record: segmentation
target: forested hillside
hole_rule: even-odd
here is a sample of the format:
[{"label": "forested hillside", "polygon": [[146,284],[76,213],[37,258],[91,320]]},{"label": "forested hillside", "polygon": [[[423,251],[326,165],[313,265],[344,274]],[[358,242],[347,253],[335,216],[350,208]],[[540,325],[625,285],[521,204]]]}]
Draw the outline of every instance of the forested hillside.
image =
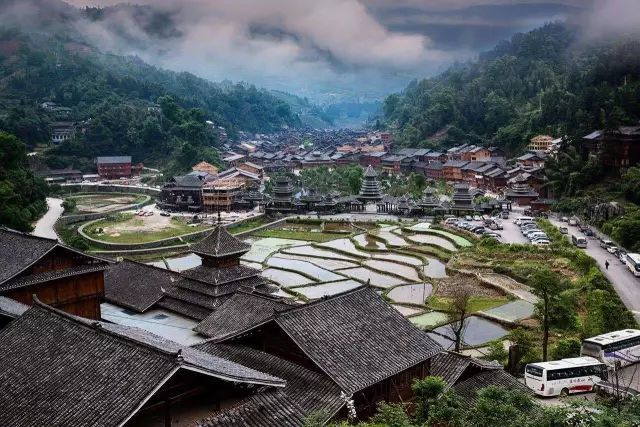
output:
[{"label": "forested hillside", "polygon": [[44,180],[34,175],[27,167],[25,145],[15,137],[4,132],[0,132],[0,224],[23,231],[31,231],[31,222],[37,219],[46,209],[45,196],[47,192],[47,187]]},{"label": "forested hillside", "polygon": [[[553,23],[525,34],[517,34],[508,42],[503,42],[474,62],[455,66],[439,76],[410,84],[403,93],[391,95],[386,99],[384,108],[387,124],[398,128],[398,140],[406,146],[422,146],[449,145],[465,142],[494,144],[504,148],[509,154],[517,154],[534,135],[542,133],[558,136],[579,136],[595,128],[604,128],[618,124],[635,123],[640,119],[640,40],[631,38],[587,43],[578,39],[575,30],[563,24]],[[444,138],[431,138],[437,134],[445,134]]]},{"label": "forested hillside", "polygon": [[[300,124],[299,118],[291,110],[288,104],[265,91],[246,84],[215,84],[187,73],[176,73],[156,68],[137,59],[104,54],[87,45],[51,36],[21,34],[15,31],[5,30],[0,35],[0,129],[20,137],[31,150],[36,144],[46,143],[49,139],[51,122],[63,120],[81,124],[71,153],[59,148],[45,158],[51,167],[59,167],[69,159],[76,168],[86,166],[95,155],[131,154],[135,160],[158,165],[171,156],[186,152],[199,152],[216,146],[218,142],[215,134],[205,135],[205,121],[210,120],[217,126],[224,126],[231,137],[239,130],[266,132]],[[66,117],[61,118],[39,106],[43,101],[51,101],[62,107],[71,108]],[[158,100],[170,95],[173,109],[181,113],[167,117],[167,100],[160,111],[157,107]],[[67,154],[67,159],[53,155],[57,152]]]}]

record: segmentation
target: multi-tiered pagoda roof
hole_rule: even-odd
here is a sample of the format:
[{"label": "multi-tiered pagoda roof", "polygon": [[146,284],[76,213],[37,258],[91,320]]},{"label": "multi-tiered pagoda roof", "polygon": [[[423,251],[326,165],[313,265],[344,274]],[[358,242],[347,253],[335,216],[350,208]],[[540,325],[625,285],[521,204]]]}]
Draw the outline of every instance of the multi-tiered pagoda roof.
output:
[{"label": "multi-tiered pagoda roof", "polygon": [[470,193],[468,184],[461,183],[455,185],[454,189],[454,193],[452,197],[452,204],[451,208],[454,210],[474,210],[473,201],[473,197]]},{"label": "multi-tiered pagoda roof", "polygon": [[359,199],[364,202],[373,202],[381,200],[383,197],[380,189],[380,185],[377,179],[377,173],[370,164],[364,174],[361,189],[358,198]]}]

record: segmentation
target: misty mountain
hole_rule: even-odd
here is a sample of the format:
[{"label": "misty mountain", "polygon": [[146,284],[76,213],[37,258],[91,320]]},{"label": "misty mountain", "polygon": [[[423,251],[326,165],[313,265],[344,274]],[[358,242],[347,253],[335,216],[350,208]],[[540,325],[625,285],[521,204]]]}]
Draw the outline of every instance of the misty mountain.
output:
[{"label": "misty mountain", "polygon": [[549,24],[524,34],[517,34],[509,41],[500,43],[476,61],[452,67],[441,75],[412,83],[402,93],[389,96],[385,101],[384,110],[388,124],[398,127],[401,143],[410,146],[427,146],[444,147],[465,142],[498,145],[511,154],[519,154],[533,136],[540,134],[567,136],[575,141],[592,130],[637,123],[640,119],[640,36],[632,35],[588,41],[581,40],[575,27],[562,24]]}]

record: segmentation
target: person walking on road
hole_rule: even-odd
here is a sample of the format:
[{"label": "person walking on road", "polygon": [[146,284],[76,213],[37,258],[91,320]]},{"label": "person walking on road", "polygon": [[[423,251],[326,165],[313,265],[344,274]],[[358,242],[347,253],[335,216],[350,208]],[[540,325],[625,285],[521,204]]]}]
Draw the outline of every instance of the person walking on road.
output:
[{"label": "person walking on road", "polygon": [[610,264],[608,259],[607,261],[606,259],[605,264],[605,269],[608,270]]}]

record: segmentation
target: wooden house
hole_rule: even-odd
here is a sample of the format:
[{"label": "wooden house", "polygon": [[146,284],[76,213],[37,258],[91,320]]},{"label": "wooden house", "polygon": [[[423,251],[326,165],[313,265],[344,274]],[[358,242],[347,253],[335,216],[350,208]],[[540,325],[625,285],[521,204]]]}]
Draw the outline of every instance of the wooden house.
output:
[{"label": "wooden house", "polygon": [[249,396],[254,388],[281,389],[286,383],[281,379],[193,348],[185,347],[136,328],[109,323],[80,319],[36,301],[32,307],[0,331],[0,360],[5,387],[0,388],[0,426],[58,426],[73,427],[94,426],[99,427],[120,426],[181,425],[184,420],[223,410]]},{"label": "wooden house", "polygon": [[55,240],[32,236],[5,228],[0,229],[0,295],[27,305],[32,305],[34,295],[44,302],[71,314],[93,319],[100,319],[100,304],[104,295],[104,272],[109,263],[102,259],[90,256],[59,243]]},{"label": "wooden house", "polygon": [[298,307],[282,308],[268,304],[258,313],[240,309],[246,305],[239,304],[234,318],[248,317],[240,322],[229,323],[226,330],[217,329],[216,334],[219,338],[209,342],[208,346],[215,344],[246,347],[272,355],[306,369],[323,375],[336,385],[347,396],[352,396],[359,417],[364,418],[373,414],[379,401],[400,402],[409,400],[412,396],[411,384],[414,379],[430,375],[430,359],[442,349],[435,341],[405,318],[370,287],[364,286],[354,290]]}]

